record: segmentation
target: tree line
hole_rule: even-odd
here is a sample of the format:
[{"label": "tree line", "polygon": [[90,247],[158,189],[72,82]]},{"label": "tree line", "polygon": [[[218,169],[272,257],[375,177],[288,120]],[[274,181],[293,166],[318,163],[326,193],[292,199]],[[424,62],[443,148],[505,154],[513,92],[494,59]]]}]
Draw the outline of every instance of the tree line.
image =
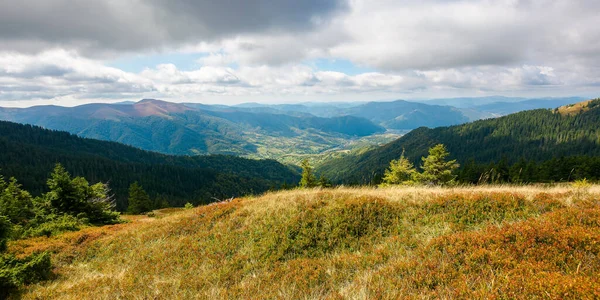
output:
[{"label": "tree line", "polygon": [[117,143],[83,138],[64,132],[48,130],[33,126],[0,121],[0,172],[6,176],[18,178],[20,183],[33,195],[37,196],[47,192],[46,178],[55,163],[60,163],[74,175],[84,177],[92,183],[103,182],[110,184],[117,210],[126,211],[130,183],[137,181],[151,197],[170,206],[182,206],[189,201],[195,205],[213,202],[215,198],[225,198],[260,193],[272,189],[278,189],[285,183],[298,182],[299,176],[296,171],[273,160],[254,160],[222,155],[206,156],[171,156],[145,151]]}]

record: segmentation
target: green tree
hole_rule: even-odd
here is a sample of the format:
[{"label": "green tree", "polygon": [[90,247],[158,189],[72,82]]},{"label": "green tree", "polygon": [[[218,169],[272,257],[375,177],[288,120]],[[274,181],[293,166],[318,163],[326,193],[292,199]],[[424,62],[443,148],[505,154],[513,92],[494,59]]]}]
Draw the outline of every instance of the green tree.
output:
[{"label": "green tree", "polygon": [[2,176],[0,176],[0,215],[6,216],[14,224],[24,224],[33,216],[32,207],[33,205],[31,193],[21,189],[21,185],[17,183],[16,178],[10,178],[9,182],[5,182]]},{"label": "green tree", "polygon": [[427,157],[422,157],[423,165],[422,164],[423,173],[418,175],[419,181],[429,184],[440,185],[449,185],[455,183],[456,175],[452,174],[460,165],[454,160],[446,161],[446,158],[450,155],[443,144],[438,144],[429,149],[429,153]]},{"label": "green tree", "polygon": [[152,205],[150,198],[144,189],[139,185],[137,181],[130,185],[129,190],[129,196],[128,201],[129,203],[128,208],[128,212],[132,214],[139,214],[147,212],[152,209],[151,205]]},{"label": "green tree", "polygon": [[323,175],[320,175],[318,182],[318,186],[322,187],[323,188],[328,188],[333,186],[333,185],[329,179]]},{"label": "green tree", "polygon": [[302,172],[302,176],[299,185],[303,188],[310,188],[318,186],[318,184],[317,180],[313,171],[313,169],[308,160],[309,159],[305,159],[301,162],[301,166],[303,170]]},{"label": "green tree", "polygon": [[384,174],[383,181],[383,185],[390,185],[405,184],[414,182],[417,173],[413,164],[409,160],[404,157],[404,150],[402,154],[398,160],[394,160],[390,161],[390,165],[386,170]]},{"label": "green tree", "polygon": [[47,182],[50,191],[45,194],[45,198],[53,209],[60,213],[68,214],[81,219],[85,219],[94,224],[107,224],[116,222],[119,218],[119,214],[114,211],[114,202],[109,195],[110,191],[106,184],[100,183],[89,185],[88,181],[82,177],[71,178],[71,176],[61,164],[57,164]]}]

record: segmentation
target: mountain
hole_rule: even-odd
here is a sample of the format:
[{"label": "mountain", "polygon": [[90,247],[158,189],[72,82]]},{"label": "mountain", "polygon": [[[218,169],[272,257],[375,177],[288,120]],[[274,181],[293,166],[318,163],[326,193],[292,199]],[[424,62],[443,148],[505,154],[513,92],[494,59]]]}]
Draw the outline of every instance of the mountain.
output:
[{"label": "mountain", "polygon": [[493,117],[493,115],[487,113],[468,111],[448,106],[435,105],[399,100],[387,102],[371,102],[353,105],[332,103],[326,103],[319,105],[293,104],[286,104],[253,106],[253,104],[246,104],[240,107],[247,109],[277,110],[281,112],[310,114],[316,116],[329,118],[343,116],[352,116],[366,119],[387,129],[394,130],[411,130],[422,126],[431,127],[444,126],[458,124],[481,118]]},{"label": "mountain", "polygon": [[359,106],[346,109],[347,114],[368,119],[389,129],[404,130],[408,130],[424,126],[429,127],[445,126],[463,123],[470,121],[461,111],[453,107],[446,106],[430,105],[420,103],[399,100],[390,102],[372,102]]},{"label": "mountain", "polygon": [[468,97],[446,98],[423,100],[417,101],[419,102],[431,105],[438,105],[451,106],[459,108],[471,108],[476,106],[483,105],[500,102],[505,103],[515,103],[528,100],[527,98],[517,97],[491,96],[485,97]]},{"label": "mountain", "polygon": [[489,104],[473,106],[473,109],[498,115],[506,115],[520,111],[538,109],[543,108],[550,109],[582,101],[585,100],[579,97],[571,97],[567,98],[554,98],[536,99],[532,99],[516,102],[494,102]]},{"label": "mountain", "polygon": [[187,202],[206,203],[214,201],[214,199],[262,192],[285,183],[294,184],[299,180],[298,173],[273,160],[255,160],[223,155],[195,156],[170,156],[146,151],[117,143],[77,137],[66,132],[54,131],[32,126],[0,121],[0,173],[6,177],[14,176],[23,184],[26,189],[38,194],[44,191],[47,176],[52,169],[55,163],[61,163],[76,176],[82,176],[93,182],[107,182],[115,194],[118,208],[122,210],[126,207],[127,187],[136,180],[153,196],[165,199],[172,205],[182,205]]},{"label": "mountain", "polygon": [[261,112],[246,112],[219,106],[210,106],[198,105],[194,107],[181,104],[149,99],[145,99],[134,104],[90,104],[73,107],[41,106],[21,109],[17,108],[0,108],[0,119],[9,121],[36,125],[51,129],[62,130],[84,137],[118,142],[148,150],[169,154],[228,154],[267,158],[271,157],[267,148],[272,148],[280,152],[293,153],[297,150],[301,154],[308,150],[295,146],[304,142],[314,152],[334,148],[346,141],[383,132],[383,128],[365,119],[349,116],[323,118],[310,115],[294,116],[279,113]]},{"label": "mountain", "polygon": [[498,118],[478,121],[461,125],[429,129],[424,127],[414,130],[395,141],[379,148],[355,155],[350,155],[329,161],[319,166],[317,171],[337,182],[350,183],[366,183],[378,180],[392,159],[398,159],[404,150],[406,157],[419,166],[421,156],[426,156],[429,147],[439,143],[445,144],[453,157],[463,164],[471,160],[480,163],[496,162],[504,159],[508,163],[514,163],[521,159],[539,162],[555,158],[580,155],[591,156],[600,156],[600,99],[598,99],[552,109],[541,109],[521,112]]}]

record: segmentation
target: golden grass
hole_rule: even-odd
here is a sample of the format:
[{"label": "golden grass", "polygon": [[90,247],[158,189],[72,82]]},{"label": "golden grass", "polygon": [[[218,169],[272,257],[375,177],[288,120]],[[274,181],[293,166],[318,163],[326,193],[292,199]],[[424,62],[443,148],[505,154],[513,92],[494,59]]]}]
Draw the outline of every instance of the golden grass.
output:
[{"label": "golden grass", "polygon": [[594,100],[588,100],[584,101],[573,104],[562,106],[558,108],[558,112],[563,115],[575,115],[585,111],[589,110],[588,105],[589,103],[593,101]]},{"label": "golden grass", "polygon": [[346,188],[284,191],[191,209],[159,212],[158,217],[128,216],[130,223],[81,230],[49,238],[36,238],[10,243],[10,251],[21,255],[42,250],[52,250],[56,277],[53,281],[45,282],[27,287],[21,296],[26,299],[312,299],[481,298],[554,298],[591,299],[600,297],[600,186],[578,189],[565,186],[501,186],[438,188],[413,187],[403,188]]}]

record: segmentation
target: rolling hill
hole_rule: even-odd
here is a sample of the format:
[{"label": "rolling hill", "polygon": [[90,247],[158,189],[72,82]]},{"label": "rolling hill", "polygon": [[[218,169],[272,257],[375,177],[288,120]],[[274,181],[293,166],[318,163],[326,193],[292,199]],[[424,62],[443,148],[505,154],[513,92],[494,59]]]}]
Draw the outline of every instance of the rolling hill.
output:
[{"label": "rolling hill", "polygon": [[119,298],[128,299],[468,299],[593,299],[600,297],[600,187],[592,186],[582,194],[569,187],[488,187],[471,188],[394,188],[390,189],[352,188],[283,191],[184,210],[161,210],[155,212],[156,217],[127,216],[129,223],[100,227],[93,227],[48,238],[41,237],[10,242],[8,252],[21,256],[45,250],[51,251],[56,276],[51,280],[23,287],[19,296],[25,299],[97,299]]},{"label": "rolling hill", "polygon": [[498,162],[504,158],[509,163],[514,163],[521,159],[541,162],[554,158],[583,155],[590,156],[600,156],[600,99],[557,109],[541,109],[521,112],[498,118],[478,121],[461,125],[431,129],[421,128],[414,130],[395,141],[381,147],[362,153],[346,156],[328,161],[319,166],[318,172],[339,183],[351,184],[377,182],[392,159],[397,159],[405,150],[407,158],[419,166],[421,157],[426,155],[428,148],[439,143],[445,144],[453,157],[463,164],[470,160],[480,163]]},{"label": "rolling hill", "polygon": [[108,182],[115,195],[118,208],[122,210],[126,207],[127,189],[132,182],[137,181],[153,196],[161,198],[176,206],[189,202],[196,203],[207,203],[227,197],[263,192],[269,189],[276,188],[285,183],[294,185],[299,179],[298,174],[293,170],[273,160],[257,160],[221,155],[197,156],[170,156],[146,151],[117,143],[77,137],[66,132],[48,130],[33,126],[0,121],[0,173],[6,177],[14,176],[23,184],[24,188],[37,194],[45,191],[46,180],[55,163],[62,163],[74,176],[82,176],[93,182]]}]

